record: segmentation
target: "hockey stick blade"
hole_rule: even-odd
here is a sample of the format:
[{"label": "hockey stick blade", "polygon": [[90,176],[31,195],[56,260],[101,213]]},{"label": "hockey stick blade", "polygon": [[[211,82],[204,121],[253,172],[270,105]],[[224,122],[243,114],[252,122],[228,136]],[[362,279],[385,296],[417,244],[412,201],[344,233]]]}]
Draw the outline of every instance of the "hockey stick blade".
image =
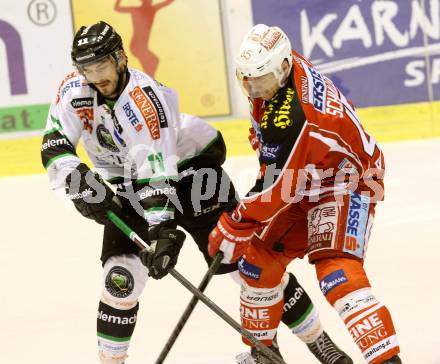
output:
[{"label": "hockey stick blade", "polygon": [[245,352],[236,356],[236,363],[239,364],[256,364],[251,355],[249,352]]},{"label": "hockey stick blade", "polygon": [[[243,328],[230,316],[205,295],[201,292],[176,270],[174,268],[170,269],[169,274],[182,284],[186,288],[190,291],[201,301],[215,313],[232,327],[249,341],[257,350],[262,352],[266,357],[273,360],[275,364],[286,364],[283,359],[254,337],[250,332]],[[112,211],[107,211],[107,215],[110,221],[111,221],[128,237],[139,247],[142,249],[147,249],[150,253],[152,250],[133,230]]]}]

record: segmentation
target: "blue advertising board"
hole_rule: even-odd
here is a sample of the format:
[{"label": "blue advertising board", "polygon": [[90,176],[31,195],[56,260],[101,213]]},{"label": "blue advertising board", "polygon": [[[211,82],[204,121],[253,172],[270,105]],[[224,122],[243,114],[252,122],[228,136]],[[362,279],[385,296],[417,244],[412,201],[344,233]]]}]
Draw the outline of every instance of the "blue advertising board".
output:
[{"label": "blue advertising board", "polygon": [[294,49],[308,58],[324,73],[334,81],[347,97],[360,107],[391,105],[431,101],[440,99],[440,0],[408,0],[402,1],[386,0],[336,0],[328,2],[321,0],[252,0],[252,11],[255,24],[262,23],[279,26],[287,33]]}]

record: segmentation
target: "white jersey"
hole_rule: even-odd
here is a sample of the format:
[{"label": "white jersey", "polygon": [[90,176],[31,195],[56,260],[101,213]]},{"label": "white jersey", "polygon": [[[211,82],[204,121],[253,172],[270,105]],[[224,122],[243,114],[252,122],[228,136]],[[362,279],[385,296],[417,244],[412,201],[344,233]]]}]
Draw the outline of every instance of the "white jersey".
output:
[{"label": "white jersey", "polygon": [[82,76],[74,72],[68,75],[60,85],[56,99],[51,103],[42,148],[42,158],[53,188],[63,187],[65,178],[80,162],[75,150],[81,138],[83,145],[95,168],[107,180],[113,182],[126,178],[134,180],[151,181],[173,179],[177,179],[179,163],[195,156],[217,137],[217,130],[196,117],[179,113],[177,94],[172,90],[160,84],[147,75],[134,69],[128,69],[129,81],[125,88],[112,107],[108,106],[103,98],[86,81]]}]

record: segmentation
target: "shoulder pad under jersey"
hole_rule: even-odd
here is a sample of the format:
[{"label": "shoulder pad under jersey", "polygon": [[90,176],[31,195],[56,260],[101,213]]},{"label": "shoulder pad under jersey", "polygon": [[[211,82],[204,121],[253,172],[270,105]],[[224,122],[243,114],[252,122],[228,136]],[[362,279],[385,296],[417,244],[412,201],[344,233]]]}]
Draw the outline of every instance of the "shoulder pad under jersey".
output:
[{"label": "shoulder pad under jersey", "polygon": [[[72,72],[67,74],[59,86],[55,102],[57,105],[60,101],[64,104],[71,103],[73,108],[88,106],[93,106],[93,101],[94,91],[83,77],[76,72]],[[79,106],[78,102],[83,104],[80,105]]]}]

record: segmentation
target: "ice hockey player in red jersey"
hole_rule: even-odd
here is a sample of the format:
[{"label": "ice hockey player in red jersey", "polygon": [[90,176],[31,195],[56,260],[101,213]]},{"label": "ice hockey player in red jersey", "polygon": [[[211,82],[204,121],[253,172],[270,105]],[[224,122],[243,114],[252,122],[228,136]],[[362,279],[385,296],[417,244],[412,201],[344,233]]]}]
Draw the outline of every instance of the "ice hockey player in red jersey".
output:
[{"label": "ice hockey player in red jersey", "polygon": [[[97,313],[97,329],[100,363],[105,364],[122,364],[126,361],[130,341],[136,325],[139,305],[138,299],[144,288],[148,277],[161,280],[175,265],[186,234],[176,226],[182,227],[190,234],[208,263],[212,260],[208,253],[208,236],[223,211],[233,209],[237,204],[234,187],[222,166],[226,156],[226,148],[221,133],[200,118],[179,112],[177,92],[156,81],[148,75],[129,67],[121,37],[111,25],[102,21],[95,24],[80,27],[74,38],[71,55],[76,71],[68,74],[62,83],[50,108],[41,149],[42,160],[53,188],[64,188],[77,209],[84,216],[104,225],[101,258],[103,269],[102,292]],[[335,346],[324,331],[312,301],[293,275],[286,273],[284,292],[283,322],[297,335],[324,364],[351,364],[345,354]],[[141,251],[107,219],[106,211],[113,208],[146,241],[151,243],[153,254]],[[95,169],[91,170],[78,156],[76,150],[80,139]],[[237,263],[222,265],[216,273],[221,274],[237,271]],[[119,200],[120,206],[115,206],[114,199]]]},{"label": "ice hockey player in red jersey", "polygon": [[[259,159],[260,171],[254,186],[231,213],[223,213],[216,227],[210,235],[209,251],[211,255],[223,250],[227,262],[237,261],[242,282],[241,299],[241,325],[248,329],[267,346],[271,346],[281,317],[283,303],[282,278],[286,267],[294,258],[303,258],[307,253],[310,263],[314,264],[322,293],[339,314],[367,363],[401,363],[396,332],[388,309],[374,295],[363,265],[377,202],[383,199],[384,157],[374,138],[365,132],[352,105],[327,77],[318,72],[308,60],[291,49],[290,41],[280,28],[260,24],[253,27],[245,36],[236,59],[236,75],[241,86],[249,99],[252,125],[250,139]],[[252,354],[257,363],[267,363],[253,347]]]}]

